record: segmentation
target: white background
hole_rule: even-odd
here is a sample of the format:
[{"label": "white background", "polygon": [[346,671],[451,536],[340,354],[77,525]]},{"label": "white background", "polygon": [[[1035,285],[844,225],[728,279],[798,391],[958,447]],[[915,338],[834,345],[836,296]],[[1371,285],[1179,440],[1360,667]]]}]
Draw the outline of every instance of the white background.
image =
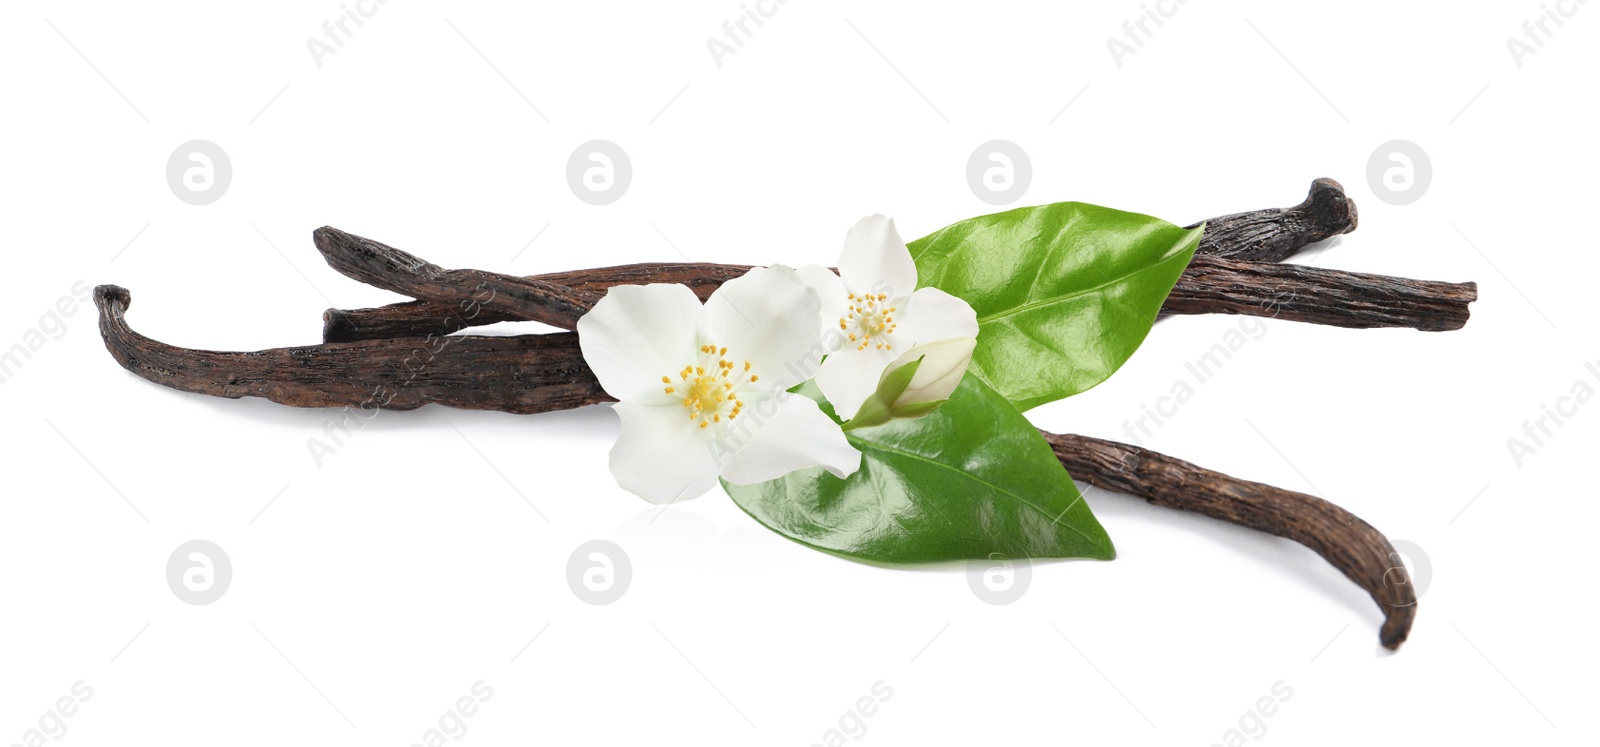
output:
[{"label": "white background", "polygon": [[[740,2],[505,5],[389,1],[318,67],[305,44],[343,11],[327,0],[270,5],[7,2],[0,28],[5,240],[0,347],[22,342],[77,281],[131,288],[133,328],[172,344],[240,351],[318,342],[321,310],[395,301],[327,269],[309,242],[313,228],[333,224],[449,265],[526,273],[655,260],[831,263],[849,224],[870,212],[893,214],[907,238],[989,211],[965,183],[965,162],[979,142],[1010,139],[1030,154],[1034,180],[1019,205],[1079,199],[1185,222],[1300,200],[1312,177],[1337,177],[1361,207],[1361,228],[1304,260],[1326,267],[1480,284],[1481,297],[1464,331],[1347,330],[1271,321],[1145,443],[1211,469],[1325,496],[1424,552],[1432,569],[1410,640],[1393,656],[1377,647],[1378,609],[1353,585],[1303,546],[1091,489],[1086,496],[1120,549],[1117,561],[1039,564],[1019,602],[991,607],[970,592],[963,567],[897,571],[812,552],[762,529],[718,492],[661,512],[616,488],[604,465],[618,423],[606,408],[538,416],[441,410],[383,414],[317,467],[307,450],[330,413],[172,392],[127,374],[106,354],[86,306],[0,386],[4,445],[0,595],[0,745],[19,740],[80,679],[95,692],[66,722],[59,744],[413,744],[480,679],[493,688],[460,743],[815,744],[880,680],[894,692],[854,735],[869,744],[1046,743],[1217,744],[1278,680],[1294,690],[1253,736],[1280,745],[1377,741],[1594,743],[1593,463],[1600,405],[1586,404],[1518,467],[1506,443],[1581,380],[1600,388],[1583,363],[1600,359],[1594,319],[1593,121],[1600,8],[1584,4],[1518,66],[1506,46],[1540,4],[1186,2],[1119,69],[1106,46],[1141,4],[985,3],[982,10],[790,0],[718,69],[706,47]],[[1111,382],[1029,414],[1041,427],[1116,438],[1240,318],[1167,320]],[[626,148],[635,176],[621,200],[600,208],[576,200],[563,174],[574,147],[599,137]],[[195,537],[218,543],[233,561],[232,587],[210,606],[181,603],[163,579],[168,554]],[[181,203],[166,184],[165,163],[179,143],[200,138],[225,148],[235,172],[226,194],[206,207]],[[567,556],[592,538],[616,541],[632,560],[632,586],[609,607],[581,603],[565,583]],[[1432,186],[1408,207],[1380,202],[1365,175],[1374,148],[1399,137],[1432,157]]]}]

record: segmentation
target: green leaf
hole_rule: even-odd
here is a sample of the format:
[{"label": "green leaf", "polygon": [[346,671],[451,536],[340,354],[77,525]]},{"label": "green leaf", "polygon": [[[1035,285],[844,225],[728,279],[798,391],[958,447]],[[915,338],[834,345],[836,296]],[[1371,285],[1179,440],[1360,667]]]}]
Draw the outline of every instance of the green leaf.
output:
[{"label": "green leaf", "polygon": [[1085,391],[1109,377],[1131,356],[1147,335],[1160,308],[1197,248],[1204,226],[1187,230],[1152,217],[1085,204],[1068,202],[1012,210],[956,223],[910,244],[921,286],[936,287],[967,301],[977,312],[980,331],[970,370],[1022,411]]},{"label": "green leaf", "polygon": [[[1113,545],[1044,439],[1018,410],[978,379],[967,375],[947,402],[927,416],[845,433],[850,443],[862,452],[862,468],[844,480],[817,468],[798,471],[776,480],[749,486],[723,485],[738,505],[770,529],[809,546],[860,559],[888,563],[912,563],[987,558],[995,554],[1013,558],[1113,558]],[[800,392],[816,399],[815,384],[807,384]]]}]

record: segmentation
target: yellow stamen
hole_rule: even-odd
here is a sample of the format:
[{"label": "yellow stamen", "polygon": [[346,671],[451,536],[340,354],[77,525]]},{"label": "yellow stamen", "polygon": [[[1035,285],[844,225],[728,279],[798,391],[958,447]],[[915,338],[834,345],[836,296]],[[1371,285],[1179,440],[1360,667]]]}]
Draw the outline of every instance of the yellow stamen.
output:
[{"label": "yellow stamen", "polygon": [[850,301],[847,315],[839,319],[840,329],[845,332],[852,343],[859,343],[856,350],[864,350],[871,346],[877,349],[890,349],[886,339],[898,327],[891,315],[898,308],[887,306],[887,293],[860,295],[849,293],[848,297]]},{"label": "yellow stamen", "polygon": [[[734,418],[741,413],[743,404],[731,378],[733,372],[740,370],[735,361],[727,359],[728,348],[710,344],[698,345],[699,363],[687,365],[679,372],[679,377],[686,384],[674,386],[672,376],[662,376],[665,393],[678,397],[690,421],[698,421],[698,428],[708,428],[713,423],[721,424]],[[742,371],[750,372],[751,362],[743,361]]]}]

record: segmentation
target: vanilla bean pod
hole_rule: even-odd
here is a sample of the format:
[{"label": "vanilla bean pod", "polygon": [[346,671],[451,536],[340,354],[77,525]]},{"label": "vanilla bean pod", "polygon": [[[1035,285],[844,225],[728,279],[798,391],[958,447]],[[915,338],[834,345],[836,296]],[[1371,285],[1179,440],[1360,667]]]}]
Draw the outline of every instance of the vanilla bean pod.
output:
[{"label": "vanilla bean pod", "polygon": [[[1327,178],[1314,179],[1305,201],[1293,207],[1265,209],[1222,216],[1205,221],[1206,233],[1196,253],[1232,259],[1263,262],[1278,262],[1293,256],[1310,244],[1356,230],[1359,215],[1355,204],[1337,181]],[[1191,229],[1201,225],[1197,223],[1186,227]]]},{"label": "vanilla bean pod", "polygon": [[[1476,300],[1476,284],[1416,280],[1295,265],[1284,265],[1197,255],[1181,276],[1160,314],[1242,314],[1352,328],[1407,327],[1425,331],[1460,329],[1471,315],[1467,305]],[[548,321],[525,315],[523,306],[488,300],[474,319],[452,314],[450,305],[424,300],[376,308],[352,310],[328,309],[324,314],[324,341],[337,341],[450,333],[467,327],[506,321]],[[720,284],[749,270],[749,266],[695,263],[651,264],[647,263],[566,272],[523,279],[530,286],[521,290],[533,295],[532,283],[560,287],[569,282],[574,291],[595,298],[614,285],[655,282],[688,284],[704,299]],[[381,244],[328,227],[317,231],[318,246],[338,268],[350,254],[365,257],[367,266],[395,267],[417,258]],[[497,278],[492,288],[502,288],[519,279],[490,273],[477,274]],[[413,295],[441,295],[424,287]],[[401,284],[389,281],[379,286],[399,290]],[[366,275],[346,270],[362,280]],[[386,251],[401,259],[387,258]]]},{"label": "vanilla bean pod", "polygon": [[541,322],[564,329],[575,329],[577,319],[593,307],[601,295],[536,278],[525,278],[471,269],[447,270],[389,246],[328,227],[314,230],[313,241],[330,266],[347,276],[370,285],[461,310],[470,309],[515,315],[518,319]]},{"label": "vanilla bean pod", "polygon": [[[94,291],[107,350],[125,368],[149,381],[180,390],[225,397],[257,396],[295,407],[345,407],[371,413],[381,409],[413,409],[430,403],[524,414],[568,409],[611,401],[583,360],[574,333],[506,337],[460,336],[371,340],[249,352],[219,352],[192,350],[165,344],[134,332],[123,317],[131,299],[127,289],[102,285]],[[1377,599],[1387,617],[1381,636],[1385,646],[1397,647],[1408,631],[1415,601],[1401,565],[1391,561],[1392,548],[1380,533],[1349,513],[1319,499],[1229,477],[1150,451],[1107,441],[1044,432],[1058,456],[1073,477],[1104,489],[1130,493],[1157,505],[1189,511],[1292,539],[1319,553]]]},{"label": "vanilla bean pod", "polygon": [[[1416,280],[1295,265],[1285,265],[1196,256],[1179,280],[1161,311],[1161,315],[1241,314],[1351,328],[1408,327],[1429,332],[1459,329],[1470,316],[1469,304],[1476,300],[1476,284]],[[479,316],[470,320],[451,314],[451,305],[417,301],[359,310],[328,309],[324,314],[324,341],[337,341],[449,333],[470,326],[528,319],[520,313],[486,303]],[[566,281],[587,292],[601,293],[615,285],[657,282],[689,284],[704,298],[722,282],[749,271],[749,266],[689,263],[670,263],[604,267],[537,277],[547,282]]]},{"label": "vanilla bean pod", "polygon": [[[1290,208],[1272,208],[1223,216],[1209,220],[1196,253],[1243,260],[1277,262],[1316,242],[1355,230],[1358,220],[1355,206],[1338,182],[1324,177],[1313,182],[1304,201]],[[449,298],[442,304],[424,300],[399,303],[379,308],[351,310],[329,309],[324,313],[324,341],[329,342],[452,333],[473,325],[453,312]],[[749,266],[702,263],[649,263],[553,273],[527,277],[599,295],[618,284],[676,283],[689,285],[703,301],[724,281],[743,275]],[[341,239],[367,241],[327,227],[314,233],[314,239],[332,264],[362,252],[363,245],[357,242],[346,251],[338,245]],[[477,324],[524,320],[528,317],[499,310],[492,303],[476,320]],[[366,275],[352,275],[358,268],[336,266],[343,272],[366,282]],[[396,249],[390,251],[415,263],[427,264]],[[384,282],[378,286],[398,290],[393,282]]]},{"label": "vanilla bean pod", "polygon": [[[524,321],[526,317],[489,305],[484,306],[475,318],[468,318],[456,312],[456,304],[412,300],[375,308],[350,310],[328,309],[323,314],[323,339],[327,342],[448,334],[468,327],[511,321]],[[752,268],[747,266],[706,263],[645,263],[548,274],[533,277],[543,281],[567,286],[580,291],[602,295],[614,285],[664,283],[688,285],[703,302],[723,282],[743,275]]]},{"label": "vanilla bean pod", "polygon": [[1152,504],[1199,514],[1293,540],[1316,552],[1370,595],[1386,618],[1380,629],[1380,644],[1394,650],[1407,638],[1418,603],[1405,569],[1392,545],[1383,534],[1353,514],[1323,499],[1258,483],[1242,480],[1143,448],[1095,438],[1045,432],[1045,437],[1071,476],[1096,487],[1139,497]]},{"label": "vanilla bean pod", "polygon": [[453,407],[527,414],[568,409],[609,400],[581,356],[575,333],[511,336],[450,336],[334,343],[250,352],[217,352],[182,348],[157,341],[133,331],[124,319],[131,293],[119,286],[101,285],[94,290],[100,329],[108,351],[124,368],[152,382],[183,391],[232,398],[256,396],[289,406],[410,410],[432,403]]},{"label": "vanilla bean pod", "polygon": [[1449,331],[1464,327],[1470,316],[1469,305],[1477,299],[1476,282],[1456,283],[1412,279],[1286,264],[1243,261],[1196,255],[1162,306],[1161,314],[1235,314],[1270,317],[1347,328],[1408,327],[1423,331]]}]

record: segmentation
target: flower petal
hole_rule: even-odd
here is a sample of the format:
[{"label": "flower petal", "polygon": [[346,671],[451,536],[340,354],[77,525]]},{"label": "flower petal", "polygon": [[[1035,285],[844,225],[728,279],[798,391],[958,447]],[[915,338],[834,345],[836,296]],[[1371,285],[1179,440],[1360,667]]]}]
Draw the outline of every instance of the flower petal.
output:
[{"label": "flower petal", "polygon": [[906,307],[895,314],[897,328],[895,333],[897,348],[902,344],[917,345],[953,338],[968,337],[977,337],[979,329],[975,312],[967,302],[940,289],[930,287],[917,290],[906,303]]},{"label": "flower petal", "polygon": [[756,269],[725,283],[707,300],[701,334],[706,343],[728,348],[729,360],[750,362],[768,391],[786,389],[811,377],[824,352],[820,342],[820,302],[816,292],[803,281],[794,269],[780,265]]},{"label": "flower petal", "polygon": [[849,304],[848,293],[842,279],[830,269],[816,265],[806,265],[796,270],[801,280],[816,291],[819,295],[821,323],[824,330],[837,329],[837,321],[848,313]]},{"label": "flower petal", "polygon": [[912,293],[917,284],[917,272],[908,248],[898,233],[892,220],[882,215],[873,215],[859,221],[848,231],[839,262],[840,274],[847,288],[854,293],[884,294],[891,299],[903,298]]},{"label": "flower petal", "polygon": [[667,404],[677,401],[665,392],[660,377],[674,374],[693,359],[697,343],[697,327],[702,307],[692,290],[683,285],[652,284],[643,286],[625,285],[614,287],[576,324],[583,356],[606,392],[621,401],[645,404]]},{"label": "flower petal", "polygon": [[622,402],[613,406],[622,421],[621,433],[610,452],[609,461],[610,469],[619,486],[652,503],[662,504],[695,498],[710,490],[716,483],[718,468],[706,434],[685,417],[683,408],[673,405],[645,405]]},{"label": "flower petal", "polygon": [[853,418],[867,398],[875,392],[880,377],[886,366],[894,360],[896,353],[870,346],[862,351],[851,345],[842,350],[829,354],[816,377],[816,383],[833,407],[839,418],[846,420]]},{"label": "flower petal", "polygon": [[821,466],[837,477],[847,477],[860,467],[861,455],[846,439],[840,427],[827,417],[813,401],[803,396],[786,393],[762,403],[750,415],[764,414],[769,408],[774,412],[753,424],[739,448],[724,459],[721,475],[733,484],[746,485],[778,478],[798,469]]}]

